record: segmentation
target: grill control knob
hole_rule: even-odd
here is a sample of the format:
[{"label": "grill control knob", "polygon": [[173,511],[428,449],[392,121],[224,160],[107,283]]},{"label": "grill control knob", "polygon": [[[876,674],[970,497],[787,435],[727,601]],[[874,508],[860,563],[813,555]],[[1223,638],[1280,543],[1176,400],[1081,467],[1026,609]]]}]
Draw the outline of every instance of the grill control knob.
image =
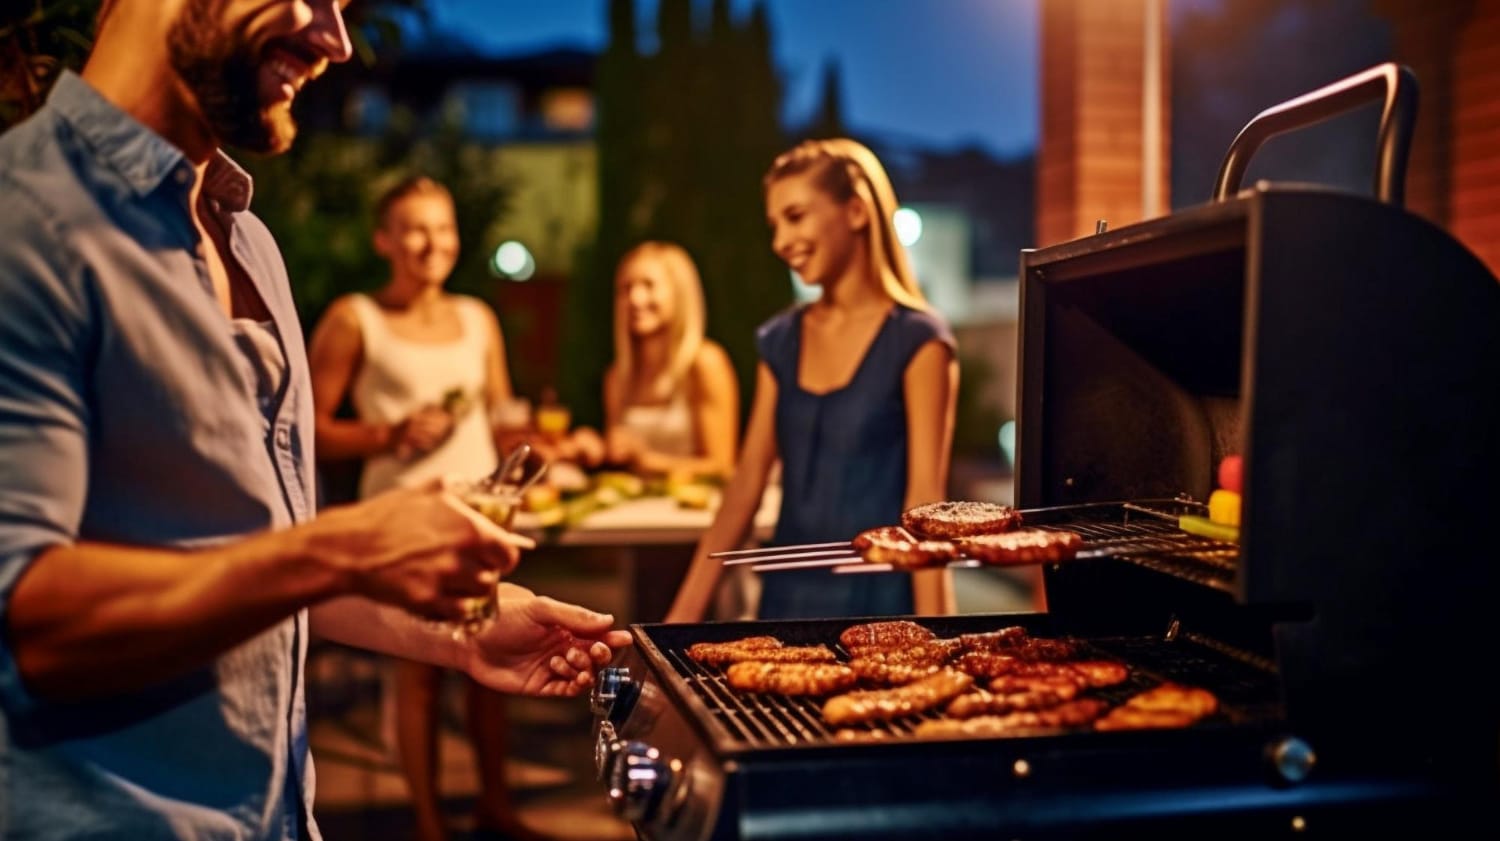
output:
[{"label": "grill control knob", "polygon": [[591,709],[595,716],[617,723],[624,718],[639,691],[639,687],[634,684],[627,667],[605,667],[598,672],[590,700]]},{"label": "grill control knob", "polygon": [[600,723],[594,747],[594,760],[596,765],[597,777],[598,781],[605,781],[609,774],[624,745],[623,741],[619,740],[614,725],[609,721],[605,720]]},{"label": "grill control knob", "polygon": [[1284,782],[1294,784],[1299,783],[1306,779],[1316,764],[1316,754],[1308,743],[1297,737],[1285,737],[1269,746],[1267,752],[1270,763],[1277,777]]},{"label": "grill control knob", "polygon": [[622,746],[610,772],[608,798],[617,813],[628,822],[639,823],[649,821],[656,813],[664,795],[671,787],[673,779],[672,765],[662,758],[658,750],[638,741],[629,741]]}]

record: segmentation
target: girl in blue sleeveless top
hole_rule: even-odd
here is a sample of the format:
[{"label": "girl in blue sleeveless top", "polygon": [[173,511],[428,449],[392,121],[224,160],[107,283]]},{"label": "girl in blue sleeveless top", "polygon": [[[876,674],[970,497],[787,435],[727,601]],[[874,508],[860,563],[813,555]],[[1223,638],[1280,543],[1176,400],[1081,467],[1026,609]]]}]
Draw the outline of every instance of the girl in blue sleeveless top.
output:
[{"label": "girl in blue sleeveless top", "polygon": [[[904,508],[945,498],[958,380],[954,340],[947,326],[922,295],[894,229],[895,196],[885,171],[871,151],[850,139],[807,141],[776,158],[763,183],[774,252],[807,283],[821,287],[820,300],[776,315],[758,329],[759,364],[753,406],[738,466],[666,619],[671,623],[701,620],[723,567],[707,555],[743,544],[775,461],[782,462],[783,499],[773,543],[794,544],[850,539],[860,530],[897,523]],[[839,575],[821,569],[763,574],[761,618],[794,618],[948,613],[952,610],[951,581],[945,569],[903,574]]]}]

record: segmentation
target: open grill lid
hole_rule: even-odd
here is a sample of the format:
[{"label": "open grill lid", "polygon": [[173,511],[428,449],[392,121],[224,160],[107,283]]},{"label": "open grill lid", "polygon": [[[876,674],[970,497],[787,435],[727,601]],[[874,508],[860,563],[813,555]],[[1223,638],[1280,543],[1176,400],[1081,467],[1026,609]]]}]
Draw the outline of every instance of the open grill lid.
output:
[{"label": "open grill lid", "polygon": [[[1369,704],[1400,670],[1421,662],[1436,675],[1466,670],[1463,641],[1495,639],[1488,615],[1500,594],[1500,572],[1480,527],[1500,511],[1500,283],[1449,234],[1391,202],[1318,188],[1259,185],[1230,198],[1149,222],[1022,255],[1017,502],[1030,507],[1181,493],[1206,499],[1219,459],[1236,451],[1245,457],[1239,561],[1232,601],[1196,598],[1161,579],[1066,565],[1047,571],[1048,608],[1078,617],[1165,605],[1211,618],[1249,609],[1269,611],[1293,716],[1376,727],[1382,706]],[[1286,109],[1273,109],[1284,129]]]}]

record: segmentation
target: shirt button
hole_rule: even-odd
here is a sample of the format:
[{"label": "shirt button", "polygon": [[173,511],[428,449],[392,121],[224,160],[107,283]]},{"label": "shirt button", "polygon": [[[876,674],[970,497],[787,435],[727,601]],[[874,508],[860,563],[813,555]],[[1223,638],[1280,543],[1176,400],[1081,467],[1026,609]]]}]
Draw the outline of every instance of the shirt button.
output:
[{"label": "shirt button", "polygon": [[177,170],[174,177],[177,182],[184,185],[188,183],[192,178],[192,172],[186,168],[182,168]]},{"label": "shirt button", "polygon": [[281,449],[286,450],[290,449],[290,434],[288,429],[284,427],[279,427],[276,432],[275,439],[276,446]]}]

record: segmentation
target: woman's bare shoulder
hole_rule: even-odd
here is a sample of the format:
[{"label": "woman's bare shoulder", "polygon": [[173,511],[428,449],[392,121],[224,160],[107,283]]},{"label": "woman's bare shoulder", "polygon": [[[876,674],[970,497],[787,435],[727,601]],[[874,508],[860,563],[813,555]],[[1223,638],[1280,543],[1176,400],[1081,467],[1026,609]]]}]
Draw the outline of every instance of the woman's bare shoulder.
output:
[{"label": "woman's bare shoulder", "polygon": [[732,368],[732,361],[726,350],[722,345],[711,339],[703,338],[694,361],[693,367],[698,370],[721,370],[725,368]]},{"label": "woman's bare shoulder", "polygon": [[361,323],[359,312],[361,293],[349,293],[337,297],[326,307],[322,316],[319,320],[319,329],[336,331],[342,333],[348,332],[359,333],[361,329]]}]

